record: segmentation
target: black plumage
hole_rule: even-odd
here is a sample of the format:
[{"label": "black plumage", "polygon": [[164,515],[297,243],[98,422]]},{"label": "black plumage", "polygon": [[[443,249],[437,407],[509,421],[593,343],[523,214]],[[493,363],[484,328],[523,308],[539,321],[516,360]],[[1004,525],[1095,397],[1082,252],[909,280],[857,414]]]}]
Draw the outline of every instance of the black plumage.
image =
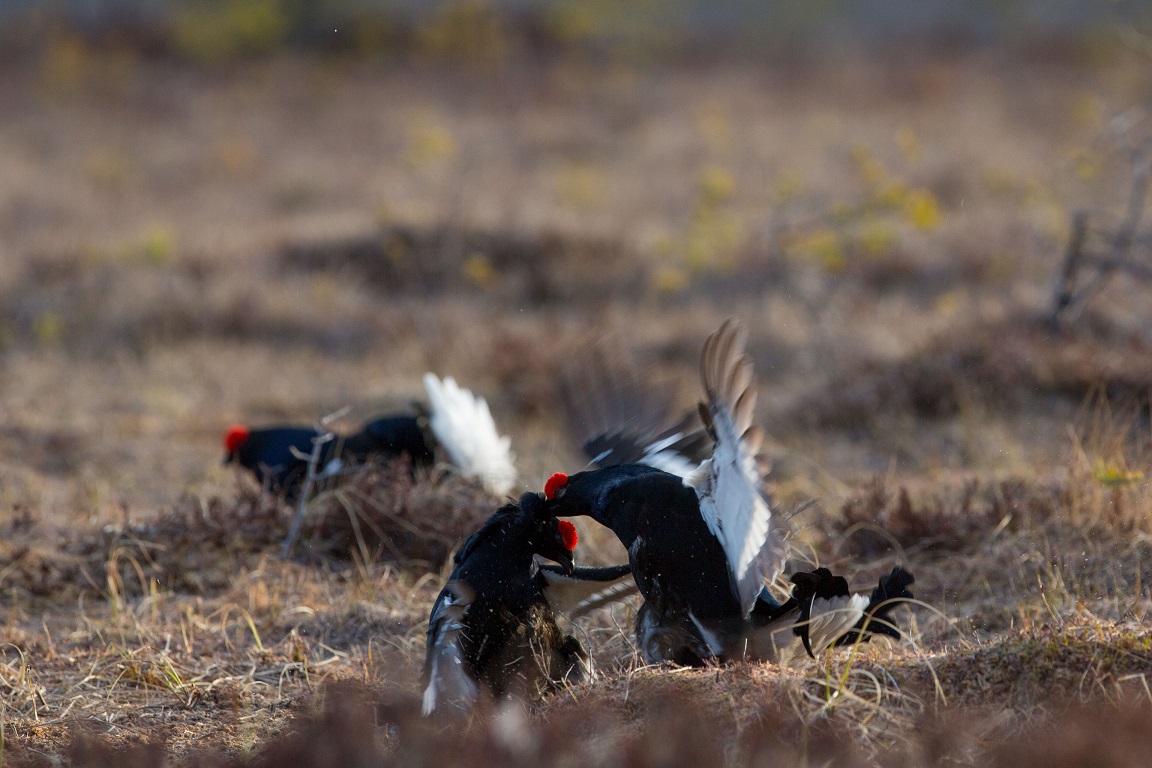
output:
[{"label": "black plumage", "polygon": [[[703,637],[697,622],[708,632],[734,637],[744,633],[747,623],[731,585],[728,564],[723,548],[704,523],[695,492],[684,484],[680,477],[644,465],[620,465],[573,474],[549,503],[549,509],[558,516],[588,516],[612,530],[629,553],[634,578],[645,602],[638,620],[638,636],[643,654],[648,661],[670,660],[682,664],[697,664],[717,654]],[[644,646],[657,644],[661,650]]]},{"label": "black plumage", "polygon": [[912,574],[899,566],[881,580],[867,601],[851,593],[845,580],[824,568],[793,574],[793,596],[780,604],[763,588],[750,613],[743,610],[732,585],[727,559],[720,543],[708,529],[700,513],[697,495],[674,475],[641,465],[623,465],[577,473],[556,489],[547,509],[559,516],[587,515],[612,530],[628,551],[635,581],[644,600],[637,617],[637,640],[643,657],[650,663],[665,661],[694,667],[712,659],[747,658],[777,660],[798,639],[809,655],[824,648],[865,641],[877,633],[900,639],[900,633],[889,613],[904,600],[911,599]]},{"label": "black plumage", "polygon": [[[637,616],[637,640],[645,661],[699,664],[709,659],[754,658],[778,660],[801,640],[806,651],[823,650],[859,624],[870,604],[863,596],[849,594],[845,581],[819,571],[795,575],[797,596],[781,605],[772,599],[764,584],[782,573],[787,555],[786,527],[765,486],[766,466],[758,454],[763,434],[754,421],[756,398],[751,359],[745,351],[747,332],[732,318],[704,342],[700,368],[706,398],[699,411],[713,446],[706,459],[675,474],[639,464],[619,464],[551,479],[545,489],[550,511],[559,516],[589,516],[613,530],[628,552],[635,581],[645,601]],[[641,419],[639,423],[628,421],[622,430],[600,429],[604,433],[655,434]],[[892,579],[893,597],[906,596],[908,580]],[[617,397],[587,392],[583,399],[596,402]],[[627,387],[628,401],[636,400],[635,387]],[[599,411],[614,413],[619,409],[600,406]],[[663,406],[652,410],[658,415],[668,412]]]},{"label": "black plumage", "polygon": [[[231,427],[225,437],[225,463],[236,463],[250,471],[262,485],[294,502],[306,477],[308,461],[316,442],[326,434],[312,427],[286,425],[249,429],[238,425]],[[405,455],[414,467],[431,465],[435,459],[421,417],[400,415],[379,418],[365,424],[359,431],[346,435],[337,435],[321,445],[317,472],[332,474],[344,466],[363,464],[371,458],[395,459]]]},{"label": "black plumage", "polygon": [[[577,639],[562,632],[548,598],[549,580],[545,574],[571,576],[574,571],[572,547],[576,544],[575,530],[568,521],[560,521],[546,510],[542,496],[530,493],[495,513],[457,552],[450,578],[433,606],[429,621],[424,679],[424,710],[426,714],[448,706],[467,709],[483,691],[494,697],[513,696],[530,697],[561,684],[584,679],[587,655]],[[589,578],[606,582],[628,575],[626,569],[594,569]],[[535,564],[536,555],[559,563],[560,568],[546,572]]]}]

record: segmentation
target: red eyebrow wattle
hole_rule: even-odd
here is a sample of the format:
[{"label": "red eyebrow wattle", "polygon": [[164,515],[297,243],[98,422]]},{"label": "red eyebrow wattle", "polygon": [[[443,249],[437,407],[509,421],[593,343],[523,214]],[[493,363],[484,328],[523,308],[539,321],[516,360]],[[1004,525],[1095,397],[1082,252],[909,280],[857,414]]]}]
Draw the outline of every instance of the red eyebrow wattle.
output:
[{"label": "red eyebrow wattle", "polygon": [[552,475],[545,484],[544,489],[544,496],[549,500],[553,499],[557,490],[565,485],[568,481],[568,475],[559,472]]}]

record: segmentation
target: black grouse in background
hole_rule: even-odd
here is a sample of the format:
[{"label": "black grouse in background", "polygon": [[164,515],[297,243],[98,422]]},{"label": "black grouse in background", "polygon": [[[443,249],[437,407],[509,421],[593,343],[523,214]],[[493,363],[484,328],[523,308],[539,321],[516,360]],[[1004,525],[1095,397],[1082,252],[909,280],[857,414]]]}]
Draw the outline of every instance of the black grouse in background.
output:
[{"label": "black grouse in background", "polygon": [[[308,462],[316,441],[326,433],[311,427],[279,426],[250,429],[242,425],[232,425],[225,435],[225,463],[236,463],[252,472],[260,483],[272,491],[283,495],[290,503],[295,500],[305,478]],[[430,466],[434,460],[434,453],[428,444],[418,416],[390,416],[369,422],[360,430],[346,436],[336,436],[322,445],[318,463],[318,474],[324,477],[334,475],[346,466],[363,464],[370,458],[396,458],[407,456],[413,467]]]},{"label": "black grouse in background", "polygon": [[[577,639],[563,633],[556,622],[557,613],[567,611],[570,619],[585,607],[602,603],[606,595],[618,595],[629,574],[628,566],[574,569],[573,553],[578,537],[574,526],[547,513],[542,496],[530,492],[496,512],[457,552],[450,578],[436,600],[429,619],[424,673],[423,713],[427,715],[446,709],[466,712],[484,692],[493,697],[531,697],[565,683],[581,682],[588,674],[587,655]],[[557,562],[559,567],[536,564],[535,555]]]},{"label": "black grouse in background", "polygon": [[873,593],[876,600],[848,593],[846,581],[822,570],[794,576],[794,596],[781,605],[772,599],[764,584],[779,577],[788,553],[783,522],[771,503],[765,487],[765,466],[757,456],[763,433],[752,423],[756,400],[750,357],[745,353],[746,333],[732,318],[706,340],[700,368],[708,402],[701,404],[701,416],[714,444],[710,456],[683,477],[648,466],[624,463],[567,476],[557,473],[545,488],[549,511],[559,516],[587,515],[613,530],[628,552],[634,578],[644,600],[637,617],[637,642],[647,663],[667,661],[694,666],[713,658],[787,661],[799,647],[812,654],[851,637],[865,639],[875,632],[900,636],[887,617],[895,599],[910,597],[911,574],[896,568]]},{"label": "black grouse in background", "polygon": [[[432,465],[438,448],[463,475],[479,478],[493,495],[506,496],[514,485],[516,474],[509,438],[499,435],[484,399],[461,387],[449,376],[442,380],[428,372],[423,381],[429,400],[427,408],[417,406],[418,414],[387,416],[368,422],[356,433],[336,437],[323,445],[316,471],[323,477],[335,475],[349,465],[362,464],[370,458],[396,458],[407,456],[413,467]],[[305,479],[308,461],[315,441],[325,434],[312,427],[282,426],[251,429],[235,424],[225,434],[226,463],[237,463],[252,472],[263,485],[294,503]]]},{"label": "black grouse in background", "polygon": [[[237,463],[251,471],[262,484],[287,496],[298,491],[316,440],[322,438],[325,433],[312,427],[278,426],[250,429],[242,425],[233,425],[225,435],[226,463]],[[427,445],[417,417],[398,416],[382,418],[367,424],[358,432],[345,436],[337,436],[322,445],[318,465],[321,474],[334,474],[345,464],[361,464],[371,457],[398,457],[407,455],[414,466],[429,466],[435,457]]]}]

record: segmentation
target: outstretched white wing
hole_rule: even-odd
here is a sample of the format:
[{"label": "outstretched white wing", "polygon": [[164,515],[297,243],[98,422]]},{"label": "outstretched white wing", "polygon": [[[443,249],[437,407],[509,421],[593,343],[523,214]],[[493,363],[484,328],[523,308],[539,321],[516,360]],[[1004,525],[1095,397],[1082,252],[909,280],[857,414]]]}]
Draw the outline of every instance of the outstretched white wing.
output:
[{"label": "outstretched white wing", "polygon": [[709,529],[721,544],[727,557],[734,590],[746,615],[751,611],[766,579],[773,581],[783,568],[786,552],[782,521],[773,511],[763,489],[762,465],[756,458],[764,434],[753,422],[757,394],[753,379],[751,357],[745,353],[746,331],[734,318],[730,318],[706,340],[702,354],[701,372],[708,403],[701,403],[701,416],[715,441],[714,454],[684,481],[697,492],[701,513]]},{"label": "outstretched white wing", "polygon": [[423,380],[429,399],[430,410],[429,421],[431,430],[451,461],[461,470],[462,474],[480,479],[493,495],[504,496],[512,491],[517,475],[509,438],[498,433],[486,401],[469,390],[458,386],[452,377],[446,377],[442,380],[432,373],[425,373]]}]

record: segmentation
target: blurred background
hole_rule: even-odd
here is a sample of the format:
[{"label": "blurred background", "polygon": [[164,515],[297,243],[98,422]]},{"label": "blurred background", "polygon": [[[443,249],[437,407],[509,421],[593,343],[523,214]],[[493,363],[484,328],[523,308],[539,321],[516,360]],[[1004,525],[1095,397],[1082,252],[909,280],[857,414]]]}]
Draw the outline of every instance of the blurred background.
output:
[{"label": "blurred background", "polygon": [[[12,45],[28,49],[40,45],[28,35],[67,30],[86,39],[206,60],[273,51],[284,46],[388,55],[429,47],[448,53],[450,31],[448,25],[478,46],[499,40],[505,54],[517,49],[583,44],[652,55],[690,48],[756,50],[759,45],[788,46],[839,43],[889,44],[898,40],[988,44],[1056,36],[1076,37],[1101,32],[1110,24],[1147,21],[1148,7],[1137,0],[1111,0],[1102,4],[1072,0],[943,0],[868,2],[775,0],[768,2],[741,0],[718,4],[688,0],[607,2],[567,0],[472,0],[468,2],[437,2],[430,0],[68,0],[5,0],[0,6]],[[465,43],[456,55],[469,52]]]},{"label": "blurred background", "polygon": [[[1056,327],[1048,321],[1074,211],[1086,210],[1103,243],[1129,210],[1152,97],[1152,11],[1142,2],[610,2],[291,0],[3,0],[0,7],[0,494],[6,504],[97,519],[164,505],[183,492],[229,492],[236,480],[219,467],[221,433],[229,423],[309,422],[349,405],[348,424],[419,398],[423,370],[453,375],[490,399],[498,422],[513,438],[527,486],[578,461],[560,414],[555,383],[571,353],[604,334],[618,334],[646,365],[676,382],[685,409],[698,398],[695,361],[705,335],[733,312],[748,323],[763,394],[760,410],[783,491],[836,507],[866,478],[895,471],[928,481],[974,473],[991,478],[1067,470],[1068,429],[1093,393],[1132,399],[1150,384],[1148,285],[1121,271]],[[1111,453],[1099,465],[1127,471]]]}]

